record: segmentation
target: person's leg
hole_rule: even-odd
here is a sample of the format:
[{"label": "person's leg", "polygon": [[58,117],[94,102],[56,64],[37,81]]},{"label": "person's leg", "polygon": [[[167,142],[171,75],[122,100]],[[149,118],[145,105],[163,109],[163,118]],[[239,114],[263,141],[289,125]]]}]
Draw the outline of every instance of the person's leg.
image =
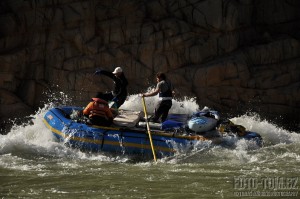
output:
[{"label": "person's leg", "polygon": [[153,122],[158,122],[160,117],[161,117],[161,122],[164,122],[166,119],[168,115],[169,109],[170,109],[172,105],[172,101],[168,100],[164,101],[160,101],[157,105],[155,111],[154,117],[152,119]]},{"label": "person's leg", "polygon": [[161,122],[164,122],[167,118],[169,111],[172,105],[172,101],[170,100],[165,100],[167,101],[163,101],[162,105],[162,109]]},{"label": "person's leg", "polygon": [[162,101],[159,101],[156,105],[154,112],[154,116],[152,117],[151,117],[150,121],[153,122],[158,122],[159,119],[162,113],[162,109],[161,105]]}]

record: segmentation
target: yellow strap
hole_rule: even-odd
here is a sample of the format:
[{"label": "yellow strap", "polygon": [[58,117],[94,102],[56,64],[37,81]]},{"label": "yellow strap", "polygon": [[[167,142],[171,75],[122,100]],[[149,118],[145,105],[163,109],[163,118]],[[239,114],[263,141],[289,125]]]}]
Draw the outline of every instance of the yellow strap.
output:
[{"label": "yellow strap", "polygon": [[143,96],[142,99],[144,111],[146,121],[147,129],[149,137],[150,142],[153,155],[154,160],[156,163],[157,159],[156,161],[156,156],[153,144],[152,139],[150,128],[148,118],[146,107],[145,100]]}]

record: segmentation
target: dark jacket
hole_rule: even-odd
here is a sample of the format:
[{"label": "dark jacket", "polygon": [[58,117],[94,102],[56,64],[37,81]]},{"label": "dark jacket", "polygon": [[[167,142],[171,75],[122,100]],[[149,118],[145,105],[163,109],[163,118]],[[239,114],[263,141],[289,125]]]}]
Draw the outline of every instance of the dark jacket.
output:
[{"label": "dark jacket", "polygon": [[103,70],[101,70],[100,74],[102,74],[110,78],[114,81],[114,88],[113,93],[114,97],[121,98],[125,98],[126,100],[127,94],[127,88],[128,82],[123,72],[120,77],[118,77],[111,72]]}]

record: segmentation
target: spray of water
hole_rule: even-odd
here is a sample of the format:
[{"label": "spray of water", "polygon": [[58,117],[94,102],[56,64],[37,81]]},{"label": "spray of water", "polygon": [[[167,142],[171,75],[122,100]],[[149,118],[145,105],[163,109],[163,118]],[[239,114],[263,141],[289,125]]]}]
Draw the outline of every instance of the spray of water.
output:
[{"label": "spray of water", "polygon": [[282,128],[271,122],[266,120],[262,120],[258,114],[252,113],[250,114],[246,114],[239,117],[232,118],[231,121],[243,125],[247,129],[251,131],[257,132],[261,133],[260,134],[264,139],[265,144],[266,146],[270,145],[274,145],[282,143],[285,144],[298,143],[300,140],[300,136],[299,132],[291,132]]},{"label": "spray of water", "polygon": [[[192,98],[184,97],[184,99],[182,100],[172,100],[172,106],[170,110],[170,113],[191,114],[199,110],[199,106],[196,102],[196,98]],[[143,111],[143,107],[142,100],[141,96],[138,94],[133,94],[135,95],[130,95],[123,105],[119,108],[123,109],[139,111]],[[154,112],[155,107],[159,100],[159,96],[155,96],[151,97],[147,97],[145,98],[146,106],[147,110],[150,114]]]}]

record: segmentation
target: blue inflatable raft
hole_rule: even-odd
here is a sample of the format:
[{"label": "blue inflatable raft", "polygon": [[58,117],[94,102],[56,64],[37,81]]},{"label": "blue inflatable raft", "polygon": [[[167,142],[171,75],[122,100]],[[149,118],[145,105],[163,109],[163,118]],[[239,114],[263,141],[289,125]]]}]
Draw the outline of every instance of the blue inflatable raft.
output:
[{"label": "blue inflatable raft", "polygon": [[[143,157],[152,156],[152,152],[148,134],[143,121],[142,113],[133,111],[120,110],[118,115],[114,120],[114,124],[109,127],[90,125],[79,119],[73,117],[74,113],[82,110],[82,108],[76,107],[57,107],[49,110],[45,115],[43,120],[47,128],[49,128],[57,139],[67,145],[84,151],[99,152],[106,152],[120,154],[133,155],[135,154]],[[212,137],[210,132],[196,132],[188,128],[187,121],[189,117],[185,115],[170,115],[167,121],[161,124],[151,122],[150,127],[154,149],[157,157],[161,157],[170,156],[183,151],[191,150],[198,143],[202,141],[208,141],[214,144],[222,144],[224,133],[226,130],[224,127],[222,133],[216,130],[216,126],[214,131],[219,133],[211,133],[215,135]],[[260,135],[253,132],[246,131],[241,135],[235,134],[240,139],[252,140],[260,146],[262,145],[262,141]],[[203,114],[196,117],[201,117],[203,125]]]}]

